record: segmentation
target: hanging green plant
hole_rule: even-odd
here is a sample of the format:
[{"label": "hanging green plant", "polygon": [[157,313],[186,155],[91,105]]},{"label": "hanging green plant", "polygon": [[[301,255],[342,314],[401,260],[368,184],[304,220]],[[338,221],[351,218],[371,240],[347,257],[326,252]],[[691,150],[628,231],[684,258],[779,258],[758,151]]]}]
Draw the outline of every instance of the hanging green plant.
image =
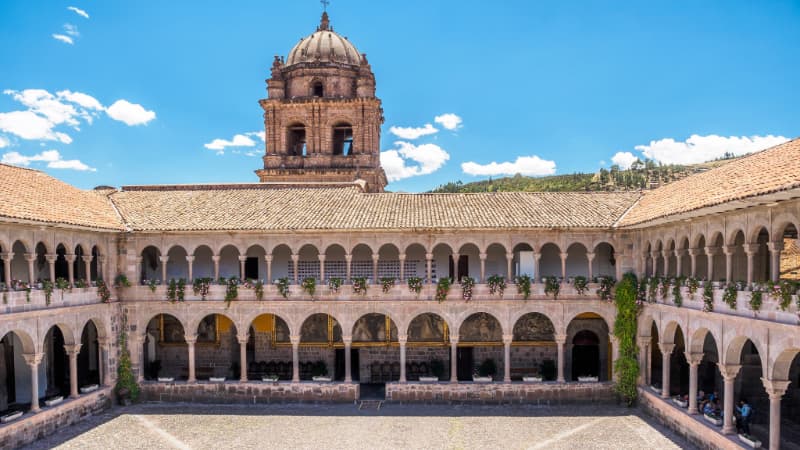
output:
[{"label": "hanging green plant", "polygon": [[451,284],[450,278],[440,278],[437,283],[435,299],[440,303],[445,301],[449,292]]},{"label": "hanging green plant", "polygon": [[131,357],[127,345],[127,335],[124,329],[126,325],[123,319],[122,330],[120,333],[118,342],[120,351],[117,369],[117,381],[115,389],[118,397],[122,399],[127,398],[135,402],[138,397],[139,393],[139,388],[135,375],[133,371]]},{"label": "hanging green plant", "polygon": [[407,284],[410,291],[417,295],[419,295],[421,291],[423,286],[423,282],[422,278],[418,277],[409,277],[407,280]]},{"label": "hanging green plant", "polygon": [[61,291],[61,300],[63,301],[65,291],[70,291],[70,293],[72,289],[70,284],[67,279],[66,279],[62,277],[58,277],[55,283],[55,287]]},{"label": "hanging green plant", "polygon": [[616,285],[615,302],[617,312],[613,333],[619,344],[619,355],[615,363],[616,381],[615,390],[629,407],[635,403],[638,394],[637,387],[637,381],[640,369],[638,364],[636,340],[638,326],[637,322],[640,309],[637,303],[638,284],[635,275],[629,273],[624,275],[622,281]]},{"label": "hanging green plant", "polygon": [[288,298],[288,295],[290,287],[290,282],[288,277],[281,277],[276,281],[276,286],[280,295],[284,298]]},{"label": "hanging green plant", "polygon": [[545,278],[545,284],[544,291],[546,296],[552,294],[555,301],[557,299],[560,292],[560,284],[558,280],[555,276],[550,276]]},{"label": "hanging green plant", "polygon": [[662,301],[666,301],[669,293],[670,281],[668,278],[663,278],[659,280],[659,294],[662,300]]},{"label": "hanging green plant", "polygon": [[725,289],[723,295],[723,300],[730,308],[735,310],[737,306],[737,302],[738,292],[737,285],[734,283],[729,283]]},{"label": "hanging green plant", "polygon": [[780,299],[780,303],[779,303],[781,310],[785,311],[789,307],[791,303],[791,298],[794,293],[797,292],[797,284],[794,283],[788,280],[783,280],[779,283],[778,290],[778,294]]},{"label": "hanging green plant", "polygon": [[576,276],[573,280],[574,287],[579,295],[584,295],[588,288],[588,281],[586,277],[582,276]]},{"label": "hanging green plant", "polygon": [[147,284],[149,288],[152,293],[156,293],[155,292],[159,283],[159,281],[154,279],[150,280],[147,280]]},{"label": "hanging green plant", "polygon": [[231,302],[237,300],[238,296],[238,288],[239,280],[235,277],[231,277],[227,280],[226,287],[225,299],[226,304],[226,308],[229,307]]},{"label": "hanging green plant", "polygon": [[652,277],[647,280],[648,288],[648,299],[647,299],[649,303],[655,303],[657,299],[657,292],[660,282],[657,277]]},{"label": "hanging green plant", "polygon": [[312,299],[316,291],[316,278],[312,277],[307,277],[302,280],[301,285],[303,291],[307,293]]},{"label": "hanging green plant", "polygon": [[342,278],[332,277],[334,278],[329,278],[328,282],[328,286],[331,292],[334,293],[338,293],[343,283],[343,279]]},{"label": "hanging green plant", "polygon": [[114,287],[119,289],[120,288],[124,288],[132,286],[129,280],[125,274],[120,273],[115,277],[114,282]]},{"label": "hanging green plant", "polygon": [[44,280],[42,283],[42,289],[45,295],[46,305],[49,306],[51,302],[51,299],[54,288],[54,284],[49,280]]},{"label": "hanging green plant", "polygon": [[489,288],[490,295],[498,294],[501,298],[503,296],[506,286],[506,282],[505,277],[498,275],[492,275],[487,280]]},{"label": "hanging green plant", "polygon": [[613,277],[607,276],[603,276],[598,278],[599,285],[600,285],[597,291],[597,294],[600,299],[604,301],[608,301],[612,299],[612,288],[615,282]]},{"label": "hanging green plant", "polygon": [[353,292],[358,295],[366,295],[368,287],[367,286],[367,277],[352,277],[353,288]]},{"label": "hanging green plant", "polygon": [[204,278],[198,278],[194,279],[193,286],[193,291],[195,295],[201,295],[201,300],[205,301],[208,294],[209,294],[210,286],[212,282],[212,279],[208,277]]},{"label": "hanging green plant", "polygon": [[682,298],[681,285],[678,279],[673,282],[672,289],[673,301],[676,307],[682,307],[683,296]]},{"label": "hanging green plant", "polygon": [[713,285],[709,282],[707,282],[704,287],[703,292],[703,300],[704,304],[703,311],[706,312],[712,312],[714,309]]},{"label": "hanging green plant", "polygon": [[390,290],[394,287],[396,279],[393,277],[384,277],[379,279],[382,286],[382,291],[384,294],[389,293]]},{"label": "hanging green plant", "polygon": [[692,299],[694,299],[694,294],[698,291],[700,282],[694,277],[688,277],[686,280],[686,285],[691,298]]},{"label": "hanging green plant", "polygon": [[529,299],[532,291],[531,285],[532,281],[529,275],[521,275],[516,277],[514,281],[517,288],[517,293],[522,295],[524,300]]},{"label": "hanging green plant", "polygon": [[107,284],[101,279],[97,279],[97,294],[102,303],[110,303],[111,293]]},{"label": "hanging green plant", "polygon": [[81,289],[85,289],[89,287],[89,286],[86,280],[82,279],[79,279],[75,281],[75,287]]},{"label": "hanging green plant", "polygon": [[751,297],[749,303],[751,310],[758,312],[762,306],[763,298],[763,291],[759,288],[754,288],[751,293]]},{"label": "hanging green plant", "polygon": [[176,301],[181,302],[185,301],[185,297],[186,281],[184,278],[180,278],[177,282],[176,287]]},{"label": "hanging green plant", "polygon": [[260,279],[254,281],[253,286],[255,297],[257,301],[261,301],[263,300],[264,290],[264,284]]},{"label": "hanging green plant", "polygon": [[168,284],[166,293],[167,295],[167,300],[173,303],[175,303],[177,299],[177,283],[175,279],[170,279]]},{"label": "hanging green plant", "polygon": [[462,290],[462,298],[467,302],[471,300],[473,295],[473,290],[475,283],[475,279],[471,277],[465,276],[461,278],[460,283]]}]

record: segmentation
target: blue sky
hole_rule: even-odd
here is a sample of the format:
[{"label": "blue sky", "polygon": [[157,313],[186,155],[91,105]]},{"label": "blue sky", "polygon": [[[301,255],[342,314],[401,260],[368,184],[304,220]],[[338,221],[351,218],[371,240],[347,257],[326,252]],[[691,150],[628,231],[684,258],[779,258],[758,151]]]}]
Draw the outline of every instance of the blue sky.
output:
[{"label": "blue sky", "polygon": [[[800,1],[536,2],[334,0],[329,8],[333,27],[369,56],[386,116],[381,145],[392,182],[389,190],[424,191],[451,180],[471,181],[507,173],[545,174],[590,171],[645,155],[666,162],[688,162],[713,157],[727,150],[742,154],[800,135],[800,57]],[[253,171],[261,166],[262,141],[250,134],[251,147],[226,147],[222,154],[203,145],[264,129],[258,100],[266,95],[265,83],[274,54],[286,55],[299,38],[313,32],[322,9],[317,0],[201,2],[179,1],[4,1],[0,3],[0,137],[2,161],[41,169],[79,187],[132,184],[258,181]],[[426,128],[438,131],[412,140],[408,133],[391,134],[391,127]],[[451,113],[462,120],[458,126],[434,118]]]}]

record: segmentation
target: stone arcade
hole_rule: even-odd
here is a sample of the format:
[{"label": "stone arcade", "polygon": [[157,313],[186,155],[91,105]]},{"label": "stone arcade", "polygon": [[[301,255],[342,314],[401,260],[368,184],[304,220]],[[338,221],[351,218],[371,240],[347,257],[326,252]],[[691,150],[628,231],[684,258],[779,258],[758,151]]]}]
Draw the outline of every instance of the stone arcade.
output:
[{"label": "stone arcade", "polygon": [[[795,140],[645,193],[396,194],[383,192],[386,180],[378,158],[382,112],[368,58],[336,32],[325,13],[316,32],[301,40],[285,59],[276,56],[267,85],[268,98],[261,101],[267,138],[259,184],[130,186],[82,191],[34,170],[0,165],[0,280],[3,284],[0,332],[0,411],[25,413],[0,425],[0,446],[16,446],[110,404],[118,360],[118,336],[125,326],[135,371],[147,399],[232,402],[309,401],[353,401],[362,394],[362,384],[381,387],[387,401],[558,402],[568,400],[611,401],[617,346],[612,335],[615,306],[598,298],[596,281],[632,272],[641,277],[691,277],[713,283],[711,302],[681,287],[682,306],[669,294],[644,305],[639,320],[641,405],[691,439],[715,447],[731,446],[733,402],[745,396],[755,405],[754,433],[773,449],[797,439],[800,426],[800,336],[796,295],[783,310],[776,295],[766,295],[758,312],[749,307],[753,284],[798,277],[798,230],[800,218],[800,141]],[[726,419],[719,428],[704,426],[695,400],[698,390],[721,392]],[[193,280],[264,280],[263,287],[240,283],[236,298],[226,302],[226,285],[210,283],[207,294],[192,291]],[[96,280],[114,280],[122,273],[134,285],[113,290],[109,303],[99,302]],[[167,302],[170,279],[186,279],[185,301]],[[725,281],[742,281],[737,304],[724,303]],[[532,277],[531,294],[526,300],[514,284],[522,274]],[[435,301],[439,279],[456,280],[443,302]],[[458,279],[474,277],[472,297],[465,300]],[[675,408],[669,397],[689,394],[687,409]],[[544,290],[555,280],[561,290],[556,300]],[[476,369],[492,378],[485,383],[472,381]],[[490,292],[499,279],[508,283],[504,292]],[[408,287],[409,280],[422,282],[418,294]],[[583,293],[573,280],[591,281]]]}]

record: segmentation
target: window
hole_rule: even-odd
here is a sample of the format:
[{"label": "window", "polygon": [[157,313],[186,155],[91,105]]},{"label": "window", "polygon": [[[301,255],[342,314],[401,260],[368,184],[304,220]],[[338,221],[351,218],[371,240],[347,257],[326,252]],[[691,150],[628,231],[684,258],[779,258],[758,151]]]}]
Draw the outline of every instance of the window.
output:
[{"label": "window", "polygon": [[353,136],[352,127],[348,124],[334,126],[333,135],[333,155],[342,155],[347,156],[352,154]]},{"label": "window", "polygon": [[324,95],[324,88],[322,82],[317,81],[313,83],[312,88],[312,95],[315,97],[323,97]]},{"label": "window", "polygon": [[287,139],[287,153],[291,156],[307,156],[306,141],[306,134],[304,125],[300,124],[301,125],[295,125],[288,128]]}]

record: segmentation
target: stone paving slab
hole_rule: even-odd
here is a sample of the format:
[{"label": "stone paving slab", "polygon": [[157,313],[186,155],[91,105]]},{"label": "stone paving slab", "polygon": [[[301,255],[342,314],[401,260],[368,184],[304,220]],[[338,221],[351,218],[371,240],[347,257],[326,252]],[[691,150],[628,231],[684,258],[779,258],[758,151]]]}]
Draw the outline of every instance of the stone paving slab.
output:
[{"label": "stone paving slab", "polygon": [[374,449],[414,448],[427,449],[580,449],[664,449],[693,448],[685,441],[641,414],[640,410],[604,405],[593,405],[561,407],[453,405],[408,405],[384,404],[380,410],[358,410],[357,405],[321,404],[249,406],[232,405],[160,404],[142,404],[131,407],[113,409],[25,447],[32,450],[49,448],[70,449],[216,449],[226,448],[337,449],[369,448]]}]

